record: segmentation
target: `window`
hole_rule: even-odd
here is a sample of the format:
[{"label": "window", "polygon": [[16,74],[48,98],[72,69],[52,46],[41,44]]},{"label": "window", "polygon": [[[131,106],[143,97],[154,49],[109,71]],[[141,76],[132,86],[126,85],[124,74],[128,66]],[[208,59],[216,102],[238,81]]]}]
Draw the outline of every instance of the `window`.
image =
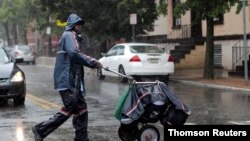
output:
[{"label": "window", "polygon": [[135,46],[130,46],[130,51],[133,53],[164,53],[164,51],[156,46],[139,46],[133,45]]},{"label": "window", "polygon": [[116,55],[116,47],[113,48],[109,51],[108,52],[105,56],[108,57],[108,56],[112,56]]},{"label": "window", "polygon": [[214,68],[222,68],[222,48],[220,44],[215,44],[214,47]]},{"label": "window", "polygon": [[174,15],[174,10],[177,4],[180,3],[180,0],[173,0],[173,28],[181,28],[181,18]]},{"label": "window", "polygon": [[9,59],[7,55],[3,49],[1,47],[0,52],[0,63],[4,63],[9,62]]},{"label": "window", "polygon": [[214,24],[223,24],[224,22],[224,16],[221,14],[218,15],[218,16],[214,18]]},{"label": "window", "polygon": [[124,55],[124,46],[118,46],[117,49],[117,55]]}]

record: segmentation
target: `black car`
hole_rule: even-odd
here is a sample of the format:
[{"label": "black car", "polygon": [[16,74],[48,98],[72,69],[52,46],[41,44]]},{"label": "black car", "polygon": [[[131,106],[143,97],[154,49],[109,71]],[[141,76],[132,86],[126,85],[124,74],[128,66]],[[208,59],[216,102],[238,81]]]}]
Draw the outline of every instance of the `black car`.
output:
[{"label": "black car", "polygon": [[5,49],[1,48],[0,49],[0,103],[7,103],[8,101],[8,99],[13,99],[14,105],[23,105],[25,101],[26,91],[26,81],[24,72],[16,65],[16,63],[23,62],[23,59],[18,59],[14,60],[10,57]]}]

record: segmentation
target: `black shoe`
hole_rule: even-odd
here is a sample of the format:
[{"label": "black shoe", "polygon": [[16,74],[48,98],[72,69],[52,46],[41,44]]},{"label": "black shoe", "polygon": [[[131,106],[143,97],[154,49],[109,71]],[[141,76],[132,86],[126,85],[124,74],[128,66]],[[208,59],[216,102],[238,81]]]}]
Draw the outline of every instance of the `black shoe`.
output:
[{"label": "black shoe", "polygon": [[34,135],[35,141],[43,141],[43,139],[39,134],[37,131],[36,127],[34,127],[36,126],[32,127],[32,131]]}]

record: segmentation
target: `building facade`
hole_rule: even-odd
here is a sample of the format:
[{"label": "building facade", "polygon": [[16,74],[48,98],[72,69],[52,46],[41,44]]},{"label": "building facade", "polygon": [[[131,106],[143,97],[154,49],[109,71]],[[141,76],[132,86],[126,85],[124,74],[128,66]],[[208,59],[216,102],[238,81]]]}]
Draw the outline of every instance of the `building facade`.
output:
[{"label": "building facade", "polygon": [[[214,42],[215,46],[214,53],[214,64],[215,68],[219,68],[224,69],[230,71],[235,70],[238,66],[243,65],[244,58],[243,37],[244,30],[243,29],[243,10],[238,14],[236,14],[236,7],[232,7],[229,12],[214,19]],[[189,10],[186,14],[179,17],[174,17],[174,8],[177,3],[182,1],[180,0],[167,0],[168,4],[167,27],[167,35],[170,43],[168,44],[173,44],[169,50],[175,50],[179,48],[186,48],[185,44],[188,44],[189,42],[180,43],[184,40],[197,39],[205,39],[206,37],[206,20],[200,20],[200,22],[194,22],[196,13],[195,14],[195,10]],[[194,42],[194,47],[179,60],[176,64],[176,69],[200,68],[204,68],[205,54],[205,48],[206,42],[203,40],[203,42]],[[246,32],[249,38],[250,29],[250,19],[250,9],[247,5],[246,10]],[[249,61],[249,55],[250,49],[248,49],[248,53],[247,57]],[[248,40],[247,42],[248,46],[250,46]],[[175,51],[172,51],[174,56]]]}]

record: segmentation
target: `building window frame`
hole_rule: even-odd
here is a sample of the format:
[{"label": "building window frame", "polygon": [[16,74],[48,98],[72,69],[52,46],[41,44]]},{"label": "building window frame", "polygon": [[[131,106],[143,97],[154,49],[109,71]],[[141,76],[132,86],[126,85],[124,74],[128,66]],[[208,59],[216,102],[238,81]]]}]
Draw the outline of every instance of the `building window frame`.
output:
[{"label": "building window frame", "polygon": [[224,15],[223,14],[219,14],[218,16],[214,18],[214,23],[215,25],[219,25],[224,23]]},{"label": "building window frame", "polygon": [[218,69],[222,69],[223,68],[222,63],[222,45],[220,44],[214,44],[214,59],[213,57],[214,61],[214,68]]},{"label": "building window frame", "polygon": [[180,3],[180,0],[174,0],[172,1],[173,13],[173,29],[180,29],[181,27],[181,17],[178,17],[174,15],[174,10],[177,4]]}]

